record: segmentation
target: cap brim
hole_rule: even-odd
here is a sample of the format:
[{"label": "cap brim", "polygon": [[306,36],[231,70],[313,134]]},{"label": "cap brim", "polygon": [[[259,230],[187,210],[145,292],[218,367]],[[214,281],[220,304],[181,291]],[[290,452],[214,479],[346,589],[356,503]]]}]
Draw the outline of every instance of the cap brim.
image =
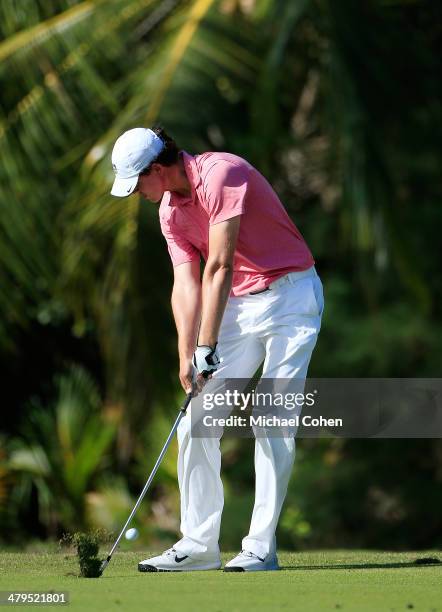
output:
[{"label": "cap brim", "polygon": [[128,196],[133,192],[136,187],[138,180],[138,176],[128,178],[122,178],[116,177],[113,184],[111,191],[111,195],[119,197],[124,197]]}]

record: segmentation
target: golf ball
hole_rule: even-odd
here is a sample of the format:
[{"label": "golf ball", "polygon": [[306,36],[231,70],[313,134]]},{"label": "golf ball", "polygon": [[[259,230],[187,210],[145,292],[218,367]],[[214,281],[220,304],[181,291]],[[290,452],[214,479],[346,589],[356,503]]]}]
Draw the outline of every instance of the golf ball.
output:
[{"label": "golf ball", "polygon": [[138,535],[138,530],[135,528],[129,528],[125,533],[125,538],[130,541],[137,539]]}]

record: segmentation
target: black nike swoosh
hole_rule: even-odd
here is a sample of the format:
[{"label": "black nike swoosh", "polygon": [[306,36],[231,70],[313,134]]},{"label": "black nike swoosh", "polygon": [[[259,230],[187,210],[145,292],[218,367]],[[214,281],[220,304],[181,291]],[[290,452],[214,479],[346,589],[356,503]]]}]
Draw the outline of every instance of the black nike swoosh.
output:
[{"label": "black nike swoosh", "polygon": [[176,563],[180,563],[181,562],[187,558],[188,558],[188,556],[184,556],[180,558],[179,558],[177,554],[175,557],[175,561]]}]

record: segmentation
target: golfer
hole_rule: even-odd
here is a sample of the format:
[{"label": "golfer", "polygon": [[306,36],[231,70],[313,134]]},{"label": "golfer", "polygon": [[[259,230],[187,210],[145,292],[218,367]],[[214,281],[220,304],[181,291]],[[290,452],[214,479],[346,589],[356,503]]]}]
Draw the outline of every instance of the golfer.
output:
[{"label": "golfer", "polygon": [[[320,328],[324,302],[321,282],[315,270],[313,258],[304,240],[267,180],[248,161],[229,153],[209,152],[194,156],[180,150],[163,129],[134,128],[117,139],[112,152],[112,164],[116,176],[111,193],[122,198],[137,193],[159,205],[160,223],[174,269],[172,307],[177,330],[181,385],[186,392],[201,390],[206,379],[212,377],[250,379],[263,363],[262,378],[305,378]],[[178,476],[181,499],[181,540],[161,555],[139,563],[139,571],[185,571],[217,569],[221,567],[219,537],[223,500],[220,443],[218,438],[197,438],[191,436],[190,408],[178,427]],[[226,564],[224,571],[278,570],[275,533],[295,456],[294,437],[263,437],[255,439],[255,463],[256,481],[255,502],[248,535],[242,541],[241,552]],[[200,256],[205,260],[204,274],[200,275]]]}]

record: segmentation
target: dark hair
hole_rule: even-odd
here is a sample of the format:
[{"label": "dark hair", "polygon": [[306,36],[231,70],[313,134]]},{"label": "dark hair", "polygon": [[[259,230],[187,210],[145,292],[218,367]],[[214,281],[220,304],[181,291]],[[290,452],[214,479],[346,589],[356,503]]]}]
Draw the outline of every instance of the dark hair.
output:
[{"label": "dark hair", "polygon": [[150,173],[152,163],[157,163],[166,166],[172,166],[178,162],[179,150],[174,140],[167,134],[163,128],[159,126],[156,126],[151,129],[164,143],[164,147],[160,154],[139,174],[146,175]]}]

